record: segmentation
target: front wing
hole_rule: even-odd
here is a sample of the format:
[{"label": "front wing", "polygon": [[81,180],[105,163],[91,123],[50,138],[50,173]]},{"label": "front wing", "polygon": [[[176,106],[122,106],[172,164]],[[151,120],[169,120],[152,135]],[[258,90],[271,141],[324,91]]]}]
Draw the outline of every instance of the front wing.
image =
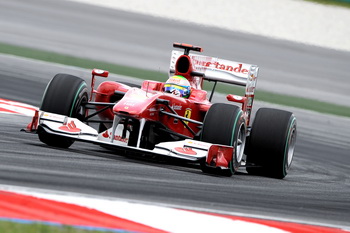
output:
[{"label": "front wing", "polygon": [[234,152],[234,147],[215,144],[189,139],[178,141],[163,142],[156,145],[154,149],[152,150],[128,146],[128,134],[122,136],[122,125],[117,126],[114,134],[111,133],[112,129],[108,129],[100,133],[96,130],[78,119],[56,114],[41,111],[37,111],[31,123],[27,127],[26,132],[31,132],[36,133],[38,129],[44,130],[49,134],[61,136],[81,141],[102,145],[111,148],[143,154],[163,156],[181,159],[195,162],[206,161],[208,165],[215,167],[228,168]]}]

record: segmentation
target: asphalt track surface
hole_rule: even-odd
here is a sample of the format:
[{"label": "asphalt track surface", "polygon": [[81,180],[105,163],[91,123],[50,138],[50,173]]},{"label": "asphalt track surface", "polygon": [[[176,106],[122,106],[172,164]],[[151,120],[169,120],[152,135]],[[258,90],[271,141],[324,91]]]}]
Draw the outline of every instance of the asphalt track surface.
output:
[{"label": "asphalt track surface", "polygon": [[[198,166],[179,164],[168,161],[147,160],[125,156],[90,144],[77,142],[69,149],[50,148],[39,141],[36,135],[19,132],[30,121],[30,117],[0,114],[0,183],[5,184],[99,195],[187,208],[228,213],[274,218],[328,225],[349,227],[350,206],[349,145],[349,131],[350,119],[320,114],[303,110],[293,109],[256,102],[256,107],[266,106],[283,108],[294,112],[298,120],[298,137],[293,166],[287,177],[282,180],[247,175],[244,170],[230,178],[202,174]],[[42,94],[48,81],[56,71],[63,69],[68,73],[84,77],[88,82],[89,71],[70,67],[3,56],[0,60],[0,78],[3,84],[0,88],[1,97],[20,101],[39,106]],[[220,96],[216,95],[216,101],[221,101]]]},{"label": "asphalt track surface", "polygon": [[[150,161],[119,155],[94,145],[76,142],[70,149],[58,149],[48,147],[39,142],[36,136],[19,132],[29,121],[28,117],[0,114],[0,184],[6,184],[100,195],[188,208],[241,214],[285,219],[310,223],[350,227],[350,187],[349,164],[350,138],[349,133],[350,119],[286,108],[294,112],[298,119],[298,138],[292,170],[284,180],[252,176],[247,175],[244,170],[230,178],[202,174],[197,166],[184,166],[168,162]],[[19,101],[39,106],[42,93],[47,83],[54,73],[65,72],[81,76],[88,79],[88,72],[75,68],[51,65],[46,63],[22,61],[16,58],[2,57],[0,69],[0,97]],[[135,15],[125,13],[124,17],[134,18]],[[151,56],[158,57],[161,49]],[[11,1],[11,3],[25,3],[20,1]],[[256,108],[264,104],[258,102]],[[34,10],[34,6],[25,10]],[[343,54],[337,57],[340,61]],[[66,11],[73,11],[70,7]],[[134,38],[137,42],[141,38]],[[43,21],[43,26],[48,22]],[[168,59],[167,54],[163,59]],[[320,53],[326,52],[321,49]],[[272,41],[271,46],[276,42]],[[150,52],[154,51],[153,46]]]}]

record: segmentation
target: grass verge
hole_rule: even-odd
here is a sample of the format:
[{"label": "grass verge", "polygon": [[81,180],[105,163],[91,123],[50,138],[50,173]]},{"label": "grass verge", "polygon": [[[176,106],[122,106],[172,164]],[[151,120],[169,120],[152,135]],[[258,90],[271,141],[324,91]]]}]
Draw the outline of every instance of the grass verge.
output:
[{"label": "grass verge", "polygon": [[[77,228],[72,226],[55,224],[55,225],[36,222],[20,223],[12,221],[6,221],[0,220],[0,232],[9,233],[64,233],[101,233],[118,232],[116,231],[102,230],[89,229]],[[119,232],[117,233],[122,233],[123,231],[118,231]]]},{"label": "grass verge", "polygon": [[[138,78],[143,79],[150,79],[160,81],[164,81],[167,76],[166,73],[142,69],[115,64],[76,57],[45,51],[24,47],[0,43],[0,53],[8,54],[40,60],[85,68],[89,69],[98,68],[107,70],[112,73]],[[260,90],[256,90],[256,100],[300,108],[325,113],[348,117],[350,117],[350,107],[349,107],[327,103],[316,100],[278,94]],[[244,93],[243,88],[230,85],[219,84],[216,90],[221,93],[227,94],[232,93],[240,95]],[[210,90],[211,83],[204,86],[207,90]]]}]

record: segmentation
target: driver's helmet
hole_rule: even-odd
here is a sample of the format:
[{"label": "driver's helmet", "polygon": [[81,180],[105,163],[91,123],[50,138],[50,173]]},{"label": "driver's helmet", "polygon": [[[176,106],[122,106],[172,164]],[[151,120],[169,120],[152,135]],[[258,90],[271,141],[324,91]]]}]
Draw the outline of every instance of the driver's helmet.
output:
[{"label": "driver's helmet", "polygon": [[185,78],[182,76],[176,75],[169,78],[164,85],[164,91],[168,93],[171,93],[177,96],[183,97],[184,98],[188,98],[190,95],[191,91],[191,87],[189,81]]}]

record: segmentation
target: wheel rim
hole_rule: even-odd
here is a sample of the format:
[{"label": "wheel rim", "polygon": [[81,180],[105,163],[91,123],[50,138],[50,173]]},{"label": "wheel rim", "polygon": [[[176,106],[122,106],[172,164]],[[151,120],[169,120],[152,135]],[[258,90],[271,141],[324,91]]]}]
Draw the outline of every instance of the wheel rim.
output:
[{"label": "wheel rim", "polygon": [[238,133],[236,143],[236,149],[235,147],[236,153],[236,159],[238,163],[240,163],[243,157],[244,151],[246,140],[246,135],[244,124],[241,124]]},{"label": "wheel rim", "polygon": [[293,159],[295,146],[296,140],[296,125],[294,124],[290,131],[287,143],[287,163],[285,165],[285,169],[288,170],[291,165]]}]

